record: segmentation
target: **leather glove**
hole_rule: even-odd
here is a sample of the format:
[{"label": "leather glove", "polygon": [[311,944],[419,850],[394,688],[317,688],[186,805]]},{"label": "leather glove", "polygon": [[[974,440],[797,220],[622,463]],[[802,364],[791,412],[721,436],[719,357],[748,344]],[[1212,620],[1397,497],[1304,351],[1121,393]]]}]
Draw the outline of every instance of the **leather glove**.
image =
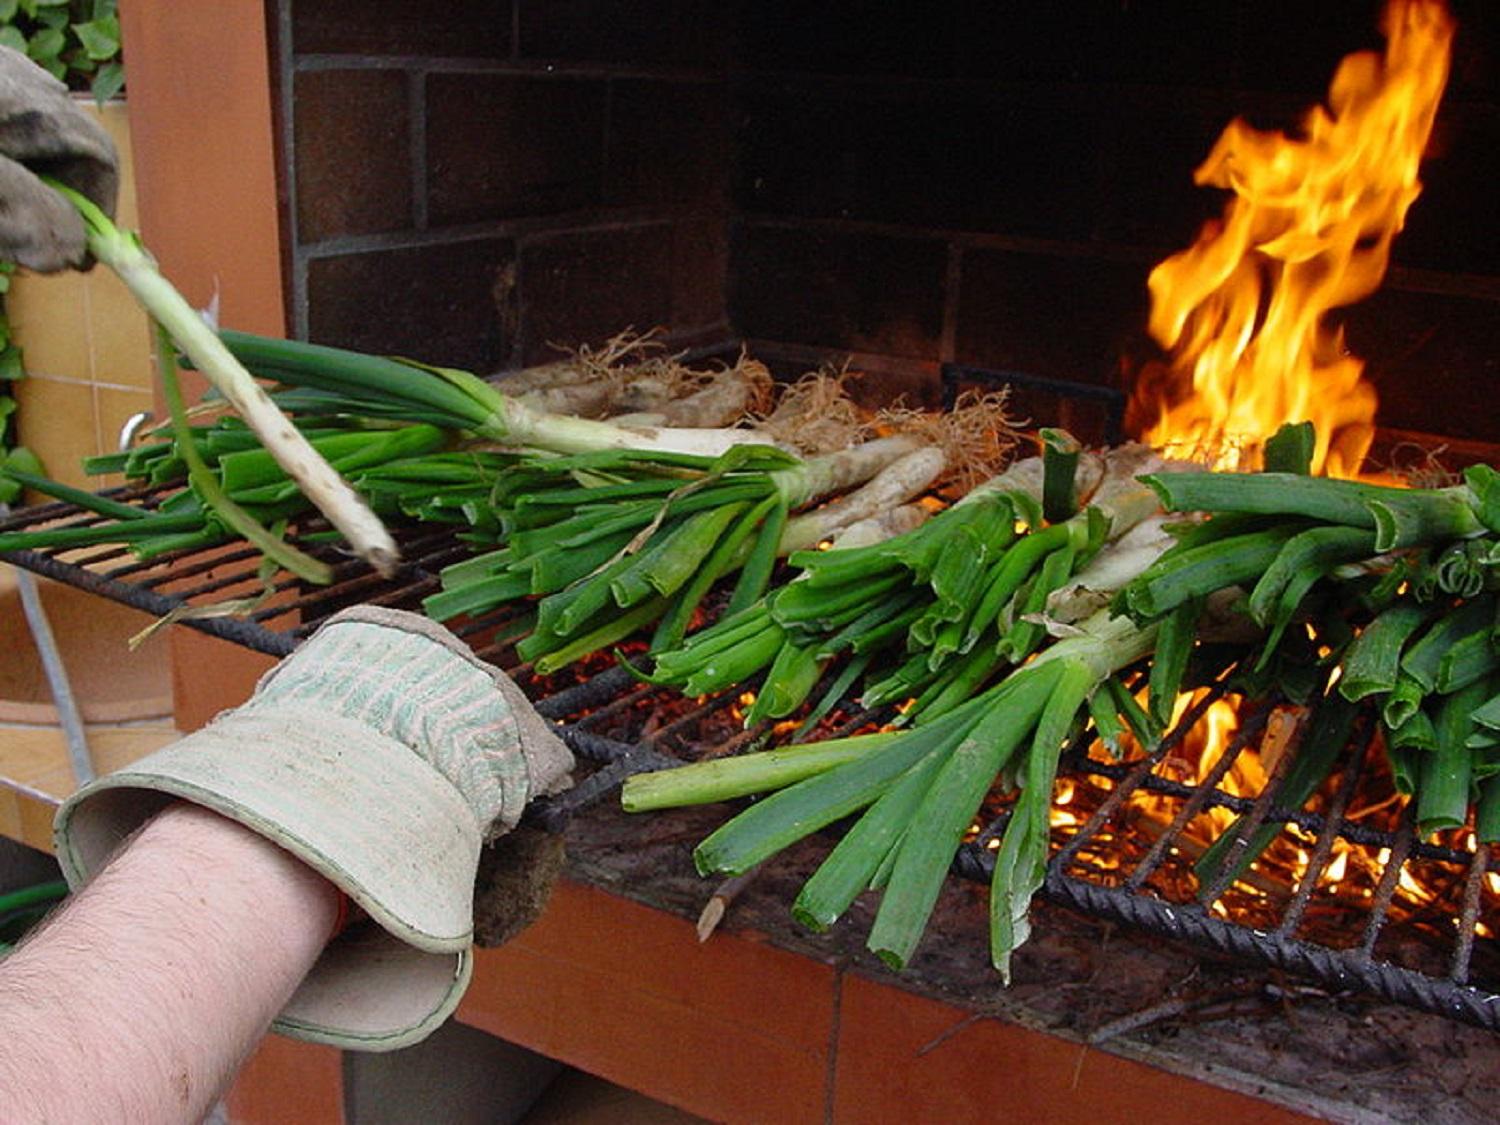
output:
[{"label": "leather glove", "polygon": [[85,195],[112,216],[118,191],[118,160],[114,145],[102,128],[74,104],[65,85],[15,49],[0,46],[0,260],[14,261],[27,268],[47,272],[90,265],[82,222],[72,204],[37,179],[39,173],[52,176]]},{"label": "leather glove", "polygon": [[359,1050],[388,1050],[418,1042],[456,1008],[471,971],[474,884],[482,843],[514,827],[531,798],[566,788],[573,757],[513,684],[436,623],[414,614],[362,606],[336,616],[262,679],[251,699],[190,736],[80,790],[61,807],[55,825],[57,856],[72,887],[103,867],[118,843],[174,798],[195,801],[247,826],[294,854],[347,893],[379,925],[352,927],[331,944],[272,1027],[288,1035]]}]

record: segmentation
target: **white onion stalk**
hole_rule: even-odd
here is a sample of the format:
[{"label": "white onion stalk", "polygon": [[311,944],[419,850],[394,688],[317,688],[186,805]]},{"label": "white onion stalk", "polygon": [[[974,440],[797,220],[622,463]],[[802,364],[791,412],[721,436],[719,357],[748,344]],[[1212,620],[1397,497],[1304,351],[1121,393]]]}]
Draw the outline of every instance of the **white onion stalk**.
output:
[{"label": "white onion stalk", "polygon": [[52,185],[72,202],[82,215],[90,254],[116,274],[145,309],[234,408],[312,504],[328,518],[361,557],[383,576],[394,574],[400,558],[396,544],[379,519],[309,443],[222,343],[201,317],[161,273],[137,237],[116,227],[104,212],[80,194],[53,181]]}]

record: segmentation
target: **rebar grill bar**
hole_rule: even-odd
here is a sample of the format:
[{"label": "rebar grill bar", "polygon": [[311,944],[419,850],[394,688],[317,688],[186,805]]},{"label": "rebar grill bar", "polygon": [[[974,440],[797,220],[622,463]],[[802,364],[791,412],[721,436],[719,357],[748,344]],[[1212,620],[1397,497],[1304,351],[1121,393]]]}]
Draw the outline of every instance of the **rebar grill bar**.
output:
[{"label": "rebar grill bar", "polygon": [[[1252,964],[1274,966],[1338,990],[1363,992],[1500,1031],[1500,949],[1482,926],[1496,884],[1489,850],[1415,840],[1408,812],[1382,829],[1347,817],[1368,770],[1371,731],[1359,732],[1338,771],[1326,812],[1279,807],[1276,784],[1293,752],[1284,753],[1258,793],[1231,793],[1218,784],[1261,735],[1271,709],[1259,706],[1242,710],[1238,732],[1205,767],[1206,784],[1186,783],[1163,770],[1222,690],[1222,681],[1193,705],[1151,755],[1115,763],[1092,757],[1081,742],[1064,755],[1060,776],[1103,792],[1102,800],[1072,830],[1054,829],[1056,848],[1042,894],[1063,906]],[[537,820],[551,828],[611,794],[628,774],[792,738],[765,728],[743,732],[735,706],[741,689],[700,701],[638,683],[623,668],[598,661],[543,679],[514,659],[521,613],[504,609],[456,628],[481,656],[508,670],[579,757],[598,766],[572,790],[534,810]],[[249,617],[188,616],[180,623],[262,653],[282,657],[332,613],[358,602],[413,609],[437,586],[437,571],[466,552],[452,532],[423,526],[394,529],[406,560],[398,577],[387,582],[327,544],[306,548],[335,567],[335,583],[316,589],[279,574],[267,601]],[[232,544],[140,561],[118,547],[14,552],[0,557],[40,574],[158,616],[262,591],[256,551]],[[1311,854],[1277,910],[1267,901],[1238,921],[1214,913],[1236,884],[1226,877],[1174,899],[1162,879],[1182,865],[1190,827],[1216,809],[1241,816],[1241,841],[1268,822],[1306,834]],[[1321,892],[1335,847],[1362,849],[1377,877],[1354,906]],[[964,878],[988,880],[1009,810],[998,808],[955,855],[954,872]],[[1386,940],[1392,929],[1407,930],[1429,910],[1424,935],[1443,934],[1442,968],[1404,963],[1399,942]],[[0,530],[87,525],[94,517],[61,503],[15,512]],[[1438,870],[1450,891],[1401,917],[1405,875]],[[889,720],[889,711],[867,712],[848,702],[822,721],[821,736],[839,736]],[[1338,929],[1309,934],[1312,914],[1336,909],[1348,913]],[[1131,827],[1143,800],[1161,810],[1151,837]],[[113,495],[149,505],[160,499],[148,490],[114,490]],[[314,520],[298,529],[303,535],[323,528]]]}]

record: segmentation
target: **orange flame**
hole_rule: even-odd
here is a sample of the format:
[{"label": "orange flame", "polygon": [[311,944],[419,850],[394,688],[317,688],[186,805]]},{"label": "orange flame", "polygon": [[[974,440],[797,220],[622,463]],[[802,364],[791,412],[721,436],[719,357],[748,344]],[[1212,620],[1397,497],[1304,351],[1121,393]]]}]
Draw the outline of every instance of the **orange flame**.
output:
[{"label": "orange flame", "polygon": [[1381,24],[1388,41],[1384,55],[1364,51],[1344,58],[1333,79],[1327,103],[1308,112],[1301,137],[1254,129],[1241,118],[1231,122],[1195,175],[1195,183],[1232,190],[1222,219],[1206,223],[1193,246],[1160,263],[1150,275],[1152,336],[1171,353],[1167,363],[1144,371],[1131,408],[1133,417],[1150,424],[1144,439],[1156,446],[1215,456],[1219,467],[1258,468],[1262,443],[1284,422],[1312,420],[1318,431],[1313,470],[1347,477],[1356,473],[1372,439],[1377,395],[1361,378],[1363,362],[1345,352],[1341,330],[1325,322],[1328,311],[1355,303],[1376,290],[1387,268],[1390,246],[1420,188],[1416,173],[1446,80],[1454,25],[1441,0],[1390,0]]}]

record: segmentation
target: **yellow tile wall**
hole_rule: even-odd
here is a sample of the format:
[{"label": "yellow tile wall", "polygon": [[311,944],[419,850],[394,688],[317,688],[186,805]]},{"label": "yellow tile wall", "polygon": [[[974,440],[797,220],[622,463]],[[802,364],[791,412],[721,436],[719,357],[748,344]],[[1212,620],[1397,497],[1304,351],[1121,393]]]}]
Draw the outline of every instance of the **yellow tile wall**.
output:
[{"label": "yellow tile wall", "polygon": [[[107,270],[98,266],[87,274],[19,275],[7,297],[6,308],[23,353],[28,377],[16,386],[18,440],[38,454],[52,477],[70,484],[93,488],[119,482],[86,477],[81,468],[82,457],[117,449],[119,431],[132,414],[153,409],[151,339],[148,321],[122,284]],[[79,104],[98,119],[113,138],[121,156],[121,191],[115,221],[131,230],[139,226],[126,103],[113,102],[100,109],[86,99]]]}]

